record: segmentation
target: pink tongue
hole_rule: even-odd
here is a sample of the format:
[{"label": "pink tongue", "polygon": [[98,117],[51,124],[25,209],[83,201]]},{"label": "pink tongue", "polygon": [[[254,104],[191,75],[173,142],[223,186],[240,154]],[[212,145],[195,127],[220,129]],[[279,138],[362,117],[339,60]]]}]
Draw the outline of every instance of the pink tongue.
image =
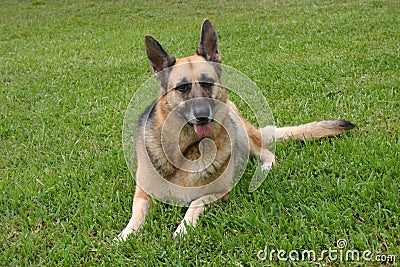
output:
[{"label": "pink tongue", "polygon": [[194,129],[196,133],[199,137],[206,137],[210,135],[211,129],[211,121],[210,123],[204,124],[194,124]]}]

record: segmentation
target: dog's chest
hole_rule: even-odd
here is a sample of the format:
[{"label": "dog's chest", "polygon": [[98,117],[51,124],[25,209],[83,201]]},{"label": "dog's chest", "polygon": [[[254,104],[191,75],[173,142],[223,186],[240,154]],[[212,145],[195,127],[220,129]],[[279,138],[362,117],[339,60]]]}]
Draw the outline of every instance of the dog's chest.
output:
[{"label": "dog's chest", "polygon": [[195,136],[193,129],[189,127],[185,127],[180,133],[179,137],[176,135],[165,133],[162,135],[156,131],[152,132],[151,136],[146,143],[146,149],[152,164],[160,175],[166,180],[179,186],[190,187],[202,186],[211,182],[218,178],[225,171],[232,154],[230,141],[225,131],[221,131],[217,126],[213,134],[210,138],[200,139]]}]

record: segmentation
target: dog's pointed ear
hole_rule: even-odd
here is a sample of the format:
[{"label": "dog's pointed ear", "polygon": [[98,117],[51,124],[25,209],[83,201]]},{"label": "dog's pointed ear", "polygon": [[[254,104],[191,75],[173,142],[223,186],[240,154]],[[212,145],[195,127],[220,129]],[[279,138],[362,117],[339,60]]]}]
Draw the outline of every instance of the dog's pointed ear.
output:
[{"label": "dog's pointed ear", "polygon": [[206,60],[215,62],[220,63],[221,61],[221,55],[218,48],[217,37],[212,25],[209,19],[205,19],[202,25],[200,39],[196,53],[201,56],[203,56]]},{"label": "dog's pointed ear", "polygon": [[145,41],[146,53],[155,73],[162,71],[162,70],[172,66],[175,62],[176,61],[175,57],[169,54],[161,45],[156,39],[149,35],[145,35]]}]

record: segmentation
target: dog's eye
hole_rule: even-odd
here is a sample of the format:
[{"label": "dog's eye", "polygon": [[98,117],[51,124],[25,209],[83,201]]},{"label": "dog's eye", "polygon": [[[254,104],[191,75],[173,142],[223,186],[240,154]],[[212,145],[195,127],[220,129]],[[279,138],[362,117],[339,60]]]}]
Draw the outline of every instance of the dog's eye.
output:
[{"label": "dog's eye", "polygon": [[176,87],[175,90],[180,91],[178,92],[184,93],[190,90],[191,88],[191,84],[189,83],[187,84],[183,84]]},{"label": "dog's eye", "polygon": [[203,88],[208,90],[212,88],[213,84],[214,83],[204,82],[200,82],[200,86]]}]

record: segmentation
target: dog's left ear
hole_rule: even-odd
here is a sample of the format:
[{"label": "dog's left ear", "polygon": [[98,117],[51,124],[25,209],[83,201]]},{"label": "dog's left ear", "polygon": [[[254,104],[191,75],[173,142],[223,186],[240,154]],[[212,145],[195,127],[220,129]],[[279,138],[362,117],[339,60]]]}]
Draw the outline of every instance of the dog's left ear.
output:
[{"label": "dog's left ear", "polygon": [[221,55],[218,48],[217,37],[212,25],[209,19],[205,19],[202,25],[200,39],[196,53],[201,56],[203,56],[206,60],[215,62],[220,63],[221,61]]}]

